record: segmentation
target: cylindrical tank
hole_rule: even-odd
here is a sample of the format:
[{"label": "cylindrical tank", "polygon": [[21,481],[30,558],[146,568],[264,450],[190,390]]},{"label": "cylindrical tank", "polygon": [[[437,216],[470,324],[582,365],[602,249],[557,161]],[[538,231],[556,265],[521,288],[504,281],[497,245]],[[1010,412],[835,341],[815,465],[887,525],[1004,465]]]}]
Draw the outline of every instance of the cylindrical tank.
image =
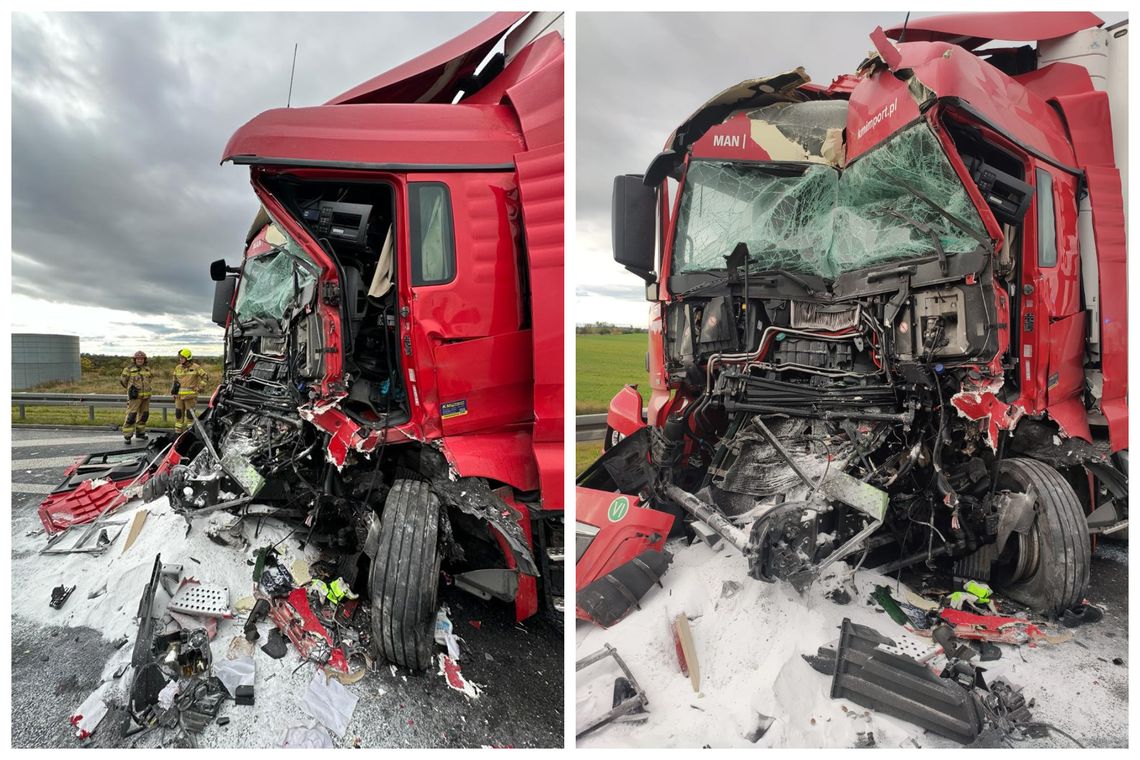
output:
[{"label": "cylindrical tank", "polygon": [[54,334],[14,333],[12,337],[12,390],[24,390],[46,382],[79,380],[81,375],[79,336]]}]

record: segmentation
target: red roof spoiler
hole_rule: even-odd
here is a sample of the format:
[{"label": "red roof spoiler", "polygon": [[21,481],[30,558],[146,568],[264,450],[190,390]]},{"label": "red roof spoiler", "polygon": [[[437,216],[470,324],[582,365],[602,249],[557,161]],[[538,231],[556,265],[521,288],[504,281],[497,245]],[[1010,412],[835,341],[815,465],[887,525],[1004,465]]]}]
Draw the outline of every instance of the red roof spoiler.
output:
[{"label": "red roof spoiler", "polygon": [[[993,13],[971,13],[934,16],[911,20],[906,26],[904,42],[927,41],[944,41],[972,49],[993,40],[1022,41],[1036,41],[1058,38],[1086,29],[1100,26],[1105,22],[1096,15],[1088,12],[997,12]],[[899,25],[886,29],[886,35],[896,41],[902,36],[903,26]]]},{"label": "red roof spoiler", "polygon": [[326,105],[360,103],[450,103],[460,88],[459,84],[467,77],[473,74],[480,63],[514,24],[527,15],[525,12],[501,12],[491,16],[467,31],[432,50],[371,79],[329,100]]}]

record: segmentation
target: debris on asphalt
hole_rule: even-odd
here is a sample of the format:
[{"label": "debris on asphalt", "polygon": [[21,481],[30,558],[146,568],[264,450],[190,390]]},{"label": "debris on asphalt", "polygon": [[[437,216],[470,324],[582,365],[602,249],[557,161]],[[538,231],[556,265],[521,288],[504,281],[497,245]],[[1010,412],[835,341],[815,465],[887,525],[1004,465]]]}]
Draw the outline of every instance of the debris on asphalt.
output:
[{"label": "debris on asphalt", "polygon": [[972,692],[936,675],[924,664],[900,650],[896,641],[867,626],[856,624],[845,618],[842,624],[836,654],[836,667],[831,689],[831,698],[845,698],[864,707],[900,718],[933,732],[964,744],[971,743],[983,727],[980,704]]},{"label": "debris on asphalt", "polygon": [[258,599],[252,608],[243,627],[243,632],[247,640],[251,642],[257,641],[260,635],[257,628],[258,623],[269,615],[270,607],[270,602],[266,599]]},{"label": "debris on asphalt", "polygon": [[745,740],[753,744],[759,741],[767,732],[774,722],[774,718],[760,713],[756,713],[756,723],[744,735]]},{"label": "debris on asphalt", "polygon": [[613,660],[621,672],[620,676],[614,679],[613,694],[609,709],[599,715],[589,716],[579,710],[576,737],[582,737],[610,723],[617,721],[630,722],[642,722],[646,719],[648,699],[632,673],[616,649],[607,643],[599,650],[578,660],[575,667],[577,673],[581,673],[591,667],[597,672],[596,666],[608,658]]},{"label": "debris on asphalt", "polygon": [[125,554],[135,542],[146,520],[149,513],[147,509],[140,509],[134,515],[127,533],[121,554]]},{"label": "debris on asphalt", "polygon": [[434,630],[434,639],[435,643],[445,646],[451,659],[458,661],[460,657],[459,638],[454,634],[452,622],[449,617],[446,605],[442,605],[437,612]]},{"label": "debris on asphalt", "polygon": [[282,748],[295,748],[318,749],[333,748],[334,745],[327,731],[317,726],[296,726],[287,729],[281,744]]},{"label": "debris on asphalt", "polygon": [[671,626],[674,645],[682,674],[689,677],[693,692],[699,692],[701,679],[699,663],[687,614],[681,613],[674,617]]},{"label": "debris on asphalt", "polygon": [[108,707],[104,700],[104,696],[108,690],[110,683],[104,682],[92,692],[72,714],[69,719],[71,725],[77,729],[77,738],[85,739],[92,735],[108,712]]},{"label": "debris on asphalt", "polygon": [[252,686],[255,681],[255,664],[252,655],[219,662],[214,669],[214,674],[222,683],[231,696],[236,698],[238,688],[242,686]]},{"label": "debris on asphalt", "polygon": [[282,633],[278,629],[274,628],[269,632],[267,641],[260,649],[273,659],[279,659],[285,656],[287,652],[288,641]]},{"label": "debris on asphalt", "polygon": [[438,669],[437,675],[443,676],[448,686],[453,689],[461,692],[469,698],[478,698],[482,692],[482,686],[466,679],[462,673],[459,664],[447,654],[437,654]]},{"label": "debris on asphalt", "polygon": [[318,669],[309,683],[302,700],[305,711],[318,721],[334,735],[342,738],[355,710],[358,698],[336,679],[328,677]]},{"label": "debris on asphalt", "polygon": [[1102,620],[1104,615],[1103,609],[1085,602],[1073,608],[1064,611],[1060,617],[1060,622],[1067,628],[1074,628],[1085,624],[1098,622]]},{"label": "debris on asphalt", "polygon": [[52,589],[49,606],[57,610],[61,609],[76,587],[75,585],[68,587],[60,584]]}]

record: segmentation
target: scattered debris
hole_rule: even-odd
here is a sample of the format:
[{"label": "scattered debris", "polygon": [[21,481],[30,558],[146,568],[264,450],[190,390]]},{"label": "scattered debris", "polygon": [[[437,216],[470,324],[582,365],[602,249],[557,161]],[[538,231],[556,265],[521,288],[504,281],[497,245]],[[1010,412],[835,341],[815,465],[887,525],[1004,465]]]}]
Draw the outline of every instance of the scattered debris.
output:
[{"label": "scattered debris", "polygon": [[176,595],[169,601],[168,610],[197,616],[216,617],[229,617],[231,613],[229,607],[229,593],[227,589],[220,587],[208,586],[188,581],[181,587]]},{"label": "scattered debris", "polygon": [[1066,628],[1074,628],[1086,624],[1099,622],[1103,619],[1104,613],[1102,608],[1087,603],[1083,603],[1064,611],[1060,617],[1060,621]]},{"label": "scattered debris", "polygon": [[869,627],[855,624],[845,617],[842,624],[831,691],[832,698],[846,698],[858,704],[911,722],[933,732],[965,744],[972,742],[982,728],[981,707],[973,693],[946,679],[937,678],[924,664],[891,650],[897,643]]},{"label": "scattered debris", "polygon": [[437,654],[439,670],[436,675],[442,675],[449,687],[461,692],[469,698],[477,698],[481,695],[482,686],[468,680],[463,676],[459,664],[448,655],[444,654]]},{"label": "scattered debris", "polygon": [[253,686],[255,678],[255,664],[252,656],[246,656],[220,662],[214,667],[214,674],[222,683],[231,696],[236,699],[238,689],[243,686]]},{"label": "scattered debris", "polygon": [[448,616],[448,609],[444,604],[437,612],[434,634],[435,643],[445,646],[451,659],[458,661],[460,659],[459,638],[454,634],[452,623]]},{"label": "scattered debris", "polygon": [[318,721],[337,737],[343,737],[355,709],[358,698],[336,679],[326,677],[319,669],[314,674],[305,692],[302,703],[305,711]]},{"label": "scattered debris", "polygon": [[741,589],[741,584],[732,580],[724,580],[722,584],[720,596],[721,599],[729,599],[735,596]]},{"label": "scattered debris", "polygon": [[64,604],[76,588],[75,584],[69,587],[60,585],[53,588],[50,599],[49,606],[57,610],[61,609]]},{"label": "scattered debris", "polygon": [[110,686],[109,682],[105,682],[89,694],[84,701],[72,714],[69,719],[72,726],[76,727],[78,739],[85,739],[92,735],[107,713],[108,708],[104,700],[104,696]]},{"label": "scattered debris", "polygon": [[279,659],[285,656],[287,649],[288,641],[284,635],[278,629],[273,629],[269,632],[267,641],[260,649],[273,659]]},{"label": "scattered debris", "polygon": [[688,618],[683,612],[674,618],[671,626],[674,644],[682,674],[689,677],[694,692],[700,692],[700,668]]},{"label": "scattered debris", "polygon": [[[611,656],[624,675],[615,682],[614,703],[609,711],[595,718],[587,719],[576,732],[576,737],[579,738],[609,723],[629,714],[646,712],[648,699],[616,649],[607,643],[599,650],[577,661],[575,667],[577,673]],[[620,693],[618,687],[618,682],[624,682]],[[622,698],[618,701],[619,692]]]},{"label": "scattered debris", "polygon": [[767,716],[757,712],[756,717],[756,723],[749,731],[745,733],[744,738],[751,743],[755,744],[764,736],[775,721],[773,717]]},{"label": "scattered debris", "polygon": [[121,554],[125,554],[135,541],[141,531],[149,513],[147,509],[140,509],[134,515],[127,533]]},{"label": "scattered debris", "polygon": [[673,557],[667,552],[648,549],[636,557],[617,567],[577,591],[576,599],[579,617],[583,617],[605,627],[614,625],[638,605],[638,601],[657,583],[668,568]]},{"label": "scattered debris", "polygon": [[254,605],[243,627],[243,632],[246,639],[251,642],[256,641],[260,635],[258,631],[257,626],[260,621],[268,616],[270,609],[270,602],[266,599],[258,599]]},{"label": "scattered debris", "polygon": [[308,727],[296,726],[286,730],[281,746],[285,748],[295,748],[318,749],[333,748],[334,745],[327,731],[317,726]]}]

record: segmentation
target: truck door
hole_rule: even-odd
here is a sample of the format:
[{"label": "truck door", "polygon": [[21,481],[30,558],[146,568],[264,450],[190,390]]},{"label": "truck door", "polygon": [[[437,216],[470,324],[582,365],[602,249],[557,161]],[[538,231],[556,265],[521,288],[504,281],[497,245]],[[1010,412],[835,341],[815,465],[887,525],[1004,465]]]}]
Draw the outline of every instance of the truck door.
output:
[{"label": "truck door", "polygon": [[411,306],[405,322],[403,351],[413,373],[413,403],[423,405],[425,434],[454,435],[531,420],[533,412],[533,379],[531,334],[521,294],[517,190],[509,173],[474,173],[412,174],[408,178],[406,279],[411,291]]},{"label": "truck door", "polygon": [[1077,231],[1076,177],[1048,166],[1040,165],[1035,169],[1036,191],[1036,220],[1037,237],[1035,291],[1037,310],[1038,350],[1042,351],[1045,364],[1044,382],[1045,404],[1051,406],[1079,396],[1084,385],[1086,315],[1082,308],[1080,296],[1080,255]]}]

